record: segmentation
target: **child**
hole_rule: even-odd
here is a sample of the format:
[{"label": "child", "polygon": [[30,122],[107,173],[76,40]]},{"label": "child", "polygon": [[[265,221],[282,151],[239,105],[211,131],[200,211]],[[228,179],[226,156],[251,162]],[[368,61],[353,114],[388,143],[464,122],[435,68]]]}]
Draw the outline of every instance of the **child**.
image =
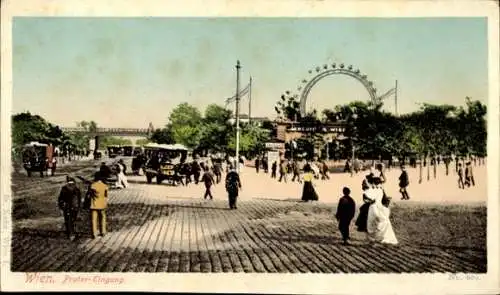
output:
[{"label": "child", "polygon": [[350,197],[350,189],[344,186],[343,191],[343,195],[340,199],[338,204],[337,211],[335,216],[339,223],[339,229],[341,233],[344,243],[344,245],[348,245],[349,235],[349,229],[350,223],[354,216],[355,212],[355,204],[354,200]]}]

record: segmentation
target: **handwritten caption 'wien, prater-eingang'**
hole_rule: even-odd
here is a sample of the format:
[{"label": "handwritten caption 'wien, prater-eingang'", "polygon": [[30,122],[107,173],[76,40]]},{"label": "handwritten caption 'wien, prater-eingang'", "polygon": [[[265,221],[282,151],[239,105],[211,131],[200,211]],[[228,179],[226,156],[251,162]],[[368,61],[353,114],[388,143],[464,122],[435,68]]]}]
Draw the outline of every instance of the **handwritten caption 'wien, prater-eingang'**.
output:
[{"label": "handwritten caption 'wien, prater-eingang'", "polygon": [[126,283],[124,277],[115,276],[93,275],[71,275],[67,274],[59,275],[50,275],[38,273],[25,273],[26,276],[25,283],[32,284],[83,284],[106,285],[118,285]]}]

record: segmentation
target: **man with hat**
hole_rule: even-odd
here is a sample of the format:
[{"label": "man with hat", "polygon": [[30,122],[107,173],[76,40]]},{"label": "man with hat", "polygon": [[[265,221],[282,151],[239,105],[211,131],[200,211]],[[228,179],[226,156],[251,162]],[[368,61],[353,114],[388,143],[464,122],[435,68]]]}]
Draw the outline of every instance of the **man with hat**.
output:
[{"label": "man with hat", "polygon": [[230,209],[237,209],[236,202],[238,195],[238,193],[241,188],[241,183],[240,178],[238,174],[235,169],[235,166],[231,164],[229,170],[230,168],[230,170],[226,176],[225,187],[226,185],[226,190],[228,193],[229,205]]},{"label": "man with hat", "polygon": [[87,194],[87,198],[89,198],[90,204],[91,221],[92,229],[92,237],[96,239],[98,231],[102,237],[106,234],[106,214],[108,194],[108,186],[103,182],[102,177],[98,171],[94,176],[94,180],[91,185]]},{"label": "man with hat", "polygon": [[66,232],[68,239],[73,240],[76,234],[76,221],[81,204],[81,192],[75,182],[74,178],[68,175],[66,179],[67,183],[63,186],[60,192],[58,199],[58,207],[63,213]]},{"label": "man with hat", "polygon": [[401,168],[401,174],[399,178],[399,182],[400,192],[402,195],[402,200],[408,200],[410,199],[409,195],[407,191],[407,188],[409,184],[409,179],[408,174],[406,170],[404,165],[402,165]]},{"label": "man with hat", "polygon": [[338,227],[341,233],[343,239],[344,245],[349,244],[348,240],[350,239],[349,234],[349,227],[352,220],[355,214],[355,202],[350,195],[351,191],[348,187],[343,187],[343,195],[340,199],[337,207],[337,211],[335,216],[338,221]]}]

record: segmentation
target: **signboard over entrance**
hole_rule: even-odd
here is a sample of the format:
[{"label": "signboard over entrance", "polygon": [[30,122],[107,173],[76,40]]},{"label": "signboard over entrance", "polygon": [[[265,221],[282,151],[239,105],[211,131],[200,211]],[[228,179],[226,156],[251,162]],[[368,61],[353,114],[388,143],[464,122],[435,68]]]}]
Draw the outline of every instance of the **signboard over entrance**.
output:
[{"label": "signboard over entrance", "polygon": [[265,147],[269,149],[280,150],[286,149],[285,148],[285,144],[283,143],[277,143],[267,142],[269,143],[265,143]]}]

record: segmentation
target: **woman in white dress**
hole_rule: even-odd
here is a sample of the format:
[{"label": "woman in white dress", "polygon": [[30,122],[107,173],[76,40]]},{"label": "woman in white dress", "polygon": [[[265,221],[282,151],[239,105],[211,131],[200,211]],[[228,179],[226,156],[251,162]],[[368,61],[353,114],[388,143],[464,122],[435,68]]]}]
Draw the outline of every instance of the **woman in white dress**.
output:
[{"label": "woman in white dress", "polygon": [[117,165],[117,181],[115,185],[116,188],[125,188],[128,186],[128,182],[126,177],[124,173],[124,169],[123,164],[119,162]]},{"label": "woman in white dress", "polygon": [[381,182],[380,178],[373,178],[374,188],[370,192],[370,198],[374,200],[374,203],[369,208],[367,220],[367,231],[369,240],[373,242],[378,242],[386,244],[398,244],[398,241],[395,235],[390,219],[390,211],[388,201],[388,199],[384,199],[384,192],[381,186]]}]

